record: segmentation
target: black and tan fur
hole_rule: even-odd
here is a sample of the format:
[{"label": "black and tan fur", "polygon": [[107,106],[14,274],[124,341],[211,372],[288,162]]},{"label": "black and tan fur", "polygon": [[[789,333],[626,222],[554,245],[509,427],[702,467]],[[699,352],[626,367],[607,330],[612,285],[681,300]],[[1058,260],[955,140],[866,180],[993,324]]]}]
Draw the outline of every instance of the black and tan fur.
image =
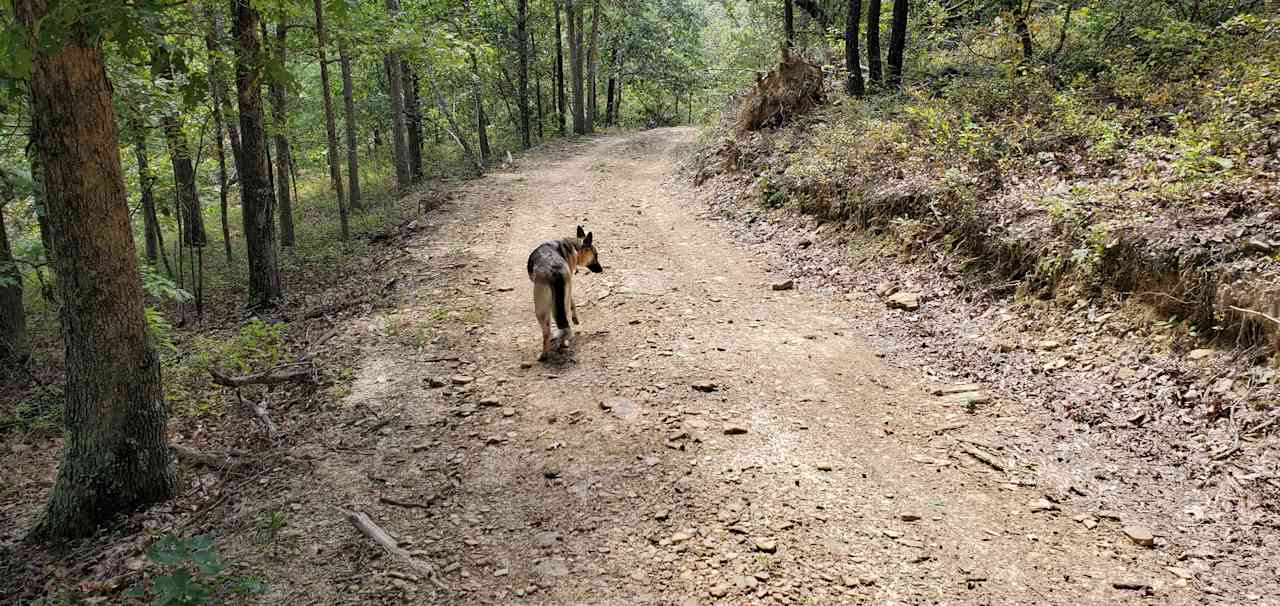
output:
[{"label": "black and tan fur", "polygon": [[[580,267],[585,267],[593,273],[602,273],[602,269],[593,240],[593,234],[584,232],[583,226],[578,226],[576,237],[545,241],[535,248],[528,258],[527,269],[529,277],[534,284],[533,292],[536,316],[542,331],[542,358],[544,359],[554,350],[567,347],[572,336],[572,329],[569,323],[570,316],[574,325],[579,323],[572,294],[572,277]],[[553,331],[550,324],[553,317],[557,328]]]}]

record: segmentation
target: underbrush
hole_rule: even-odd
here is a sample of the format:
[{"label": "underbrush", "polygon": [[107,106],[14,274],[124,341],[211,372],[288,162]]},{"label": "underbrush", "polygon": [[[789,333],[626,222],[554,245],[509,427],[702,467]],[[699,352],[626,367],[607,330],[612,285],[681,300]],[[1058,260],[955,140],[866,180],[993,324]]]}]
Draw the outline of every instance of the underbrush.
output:
[{"label": "underbrush", "polygon": [[1280,106],[1280,19],[1240,14],[1210,25],[1164,18],[1133,28],[1130,43],[1106,47],[1096,39],[1112,17],[1085,9],[1063,42],[1068,51],[1051,61],[1023,62],[1012,59],[974,68],[974,54],[1002,52],[998,37],[930,49],[916,67],[914,86],[857,100],[833,92],[836,101],[779,129],[740,135],[732,129],[733,109],[707,139],[699,159],[698,182],[724,172],[744,181],[749,197],[764,208],[786,208],[888,238],[904,258],[967,260],[961,265],[1018,282],[1022,296],[1069,299],[1112,294],[1142,303],[1199,337],[1280,351]]}]

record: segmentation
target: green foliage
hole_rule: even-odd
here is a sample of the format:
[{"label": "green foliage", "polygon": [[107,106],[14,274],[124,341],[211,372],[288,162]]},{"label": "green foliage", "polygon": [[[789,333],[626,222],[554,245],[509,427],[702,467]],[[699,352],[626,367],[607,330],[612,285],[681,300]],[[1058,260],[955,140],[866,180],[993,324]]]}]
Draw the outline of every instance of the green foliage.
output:
[{"label": "green foliage", "polygon": [[214,547],[213,539],[206,534],[188,538],[180,538],[172,534],[166,534],[144,552],[147,560],[162,567],[165,573],[152,577],[149,588],[145,582],[135,585],[126,595],[133,598],[150,598],[150,603],[156,606],[178,606],[204,604],[219,595],[262,593],[266,589],[262,583],[254,579],[236,577],[222,574],[226,567],[224,559]]}]

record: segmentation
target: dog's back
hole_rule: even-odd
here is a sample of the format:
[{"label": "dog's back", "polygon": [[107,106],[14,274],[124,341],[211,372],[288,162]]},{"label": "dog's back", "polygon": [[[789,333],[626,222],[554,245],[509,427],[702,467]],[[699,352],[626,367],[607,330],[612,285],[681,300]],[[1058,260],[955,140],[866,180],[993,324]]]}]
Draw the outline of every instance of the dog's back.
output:
[{"label": "dog's back", "polygon": [[552,336],[549,331],[549,325],[553,315],[558,334],[563,335],[570,331],[568,316],[565,303],[566,293],[566,286],[572,275],[571,268],[568,260],[572,252],[564,240],[551,240],[542,243],[533,250],[528,259],[527,266],[528,275],[534,286],[535,315],[543,329],[544,351],[550,349]]}]

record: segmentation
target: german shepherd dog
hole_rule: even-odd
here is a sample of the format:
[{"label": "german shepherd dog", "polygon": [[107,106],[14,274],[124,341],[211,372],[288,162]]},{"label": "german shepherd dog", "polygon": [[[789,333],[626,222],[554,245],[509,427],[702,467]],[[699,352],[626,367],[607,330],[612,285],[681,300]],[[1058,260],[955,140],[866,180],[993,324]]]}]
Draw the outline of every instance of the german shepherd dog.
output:
[{"label": "german shepherd dog", "polygon": [[[593,273],[603,272],[593,240],[593,234],[585,232],[582,226],[578,226],[575,237],[546,241],[537,246],[529,256],[527,264],[528,275],[534,285],[533,292],[536,316],[542,332],[542,353],[539,359],[546,360],[552,351],[567,347],[572,336],[572,329],[569,324],[570,315],[574,325],[579,324],[572,292],[572,277],[580,267],[585,267]],[[550,325],[553,314],[556,327],[554,333]]]}]

